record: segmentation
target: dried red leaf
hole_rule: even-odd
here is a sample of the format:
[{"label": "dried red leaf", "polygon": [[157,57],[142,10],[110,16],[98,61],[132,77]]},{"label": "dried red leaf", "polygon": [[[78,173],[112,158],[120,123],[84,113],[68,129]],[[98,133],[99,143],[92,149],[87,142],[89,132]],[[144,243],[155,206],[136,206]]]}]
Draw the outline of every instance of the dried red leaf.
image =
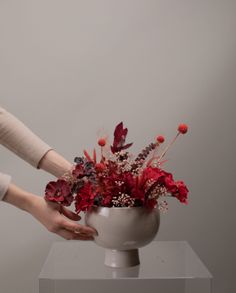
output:
[{"label": "dried red leaf", "polygon": [[130,143],[125,145],[126,135],[127,137],[128,130],[127,128],[123,128],[123,122],[120,122],[116,127],[114,133],[114,137],[113,146],[112,144],[111,149],[112,153],[118,152],[124,149],[126,149],[130,147],[134,143]]},{"label": "dried red leaf", "polygon": [[84,154],[88,161],[92,162],[93,160],[92,159],[86,150],[82,151],[84,152]]},{"label": "dried red leaf", "polygon": [[96,165],[97,160],[96,157],[97,157],[96,154],[96,150],[94,148],[93,153],[93,160]]}]

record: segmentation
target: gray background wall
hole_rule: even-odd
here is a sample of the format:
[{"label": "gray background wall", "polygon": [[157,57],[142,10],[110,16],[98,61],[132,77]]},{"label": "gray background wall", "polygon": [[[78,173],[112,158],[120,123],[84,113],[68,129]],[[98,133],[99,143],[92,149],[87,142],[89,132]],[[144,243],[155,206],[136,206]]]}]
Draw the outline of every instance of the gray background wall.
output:
[{"label": "gray background wall", "polygon": [[[98,130],[104,129],[111,135],[115,124],[123,120],[128,127],[130,140],[136,142],[132,149],[135,154],[157,134],[162,133],[169,139],[175,134],[175,129],[179,122],[187,122],[190,128],[189,134],[177,142],[168,155],[169,161],[166,165],[166,169],[174,172],[176,178],[185,180],[191,190],[189,207],[182,206],[176,201],[170,201],[170,210],[162,219],[158,240],[187,240],[200,256],[214,276],[214,293],[236,292],[235,279],[235,150],[236,36],[236,0],[197,0],[161,1],[147,0],[102,0],[98,1],[80,0],[52,0],[28,1],[0,0],[0,104],[13,113],[59,152],[72,161],[74,156],[82,153],[83,148],[91,149],[95,145]],[[37,276],[51,246],[59,237],[48,232],[29,215],[11,206],[0,202],[0,293],[22,292],[27,293],[37,292]],[[33,169],[7,150],[0,148],[1,170],[12,175],[14,182],[24,188],[42,196],[45,184],[53,177]]]}]

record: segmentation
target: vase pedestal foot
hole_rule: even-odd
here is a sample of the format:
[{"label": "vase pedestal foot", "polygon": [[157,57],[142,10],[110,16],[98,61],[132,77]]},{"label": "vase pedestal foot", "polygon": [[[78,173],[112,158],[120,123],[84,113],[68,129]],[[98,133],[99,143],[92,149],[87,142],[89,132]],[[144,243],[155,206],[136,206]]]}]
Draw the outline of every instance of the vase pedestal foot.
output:
[{"label": "vase pedestal foot", "polygon": [[139,252],[138,249],[126,250],[118,250],[106,249],[105,252],[105,265],[111,267],[118,268],[135,266],[140,264],[139,256]]}]

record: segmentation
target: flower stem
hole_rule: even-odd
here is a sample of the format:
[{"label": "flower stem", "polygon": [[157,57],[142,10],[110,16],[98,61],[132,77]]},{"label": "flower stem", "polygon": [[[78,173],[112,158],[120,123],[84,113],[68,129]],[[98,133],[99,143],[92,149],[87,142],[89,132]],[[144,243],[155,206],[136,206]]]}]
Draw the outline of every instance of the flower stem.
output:
[{"label": "flower stem", "polygon": [[180,132],[178,132],[172,141],[169,143],[160,156],[158,160],[159,163],[161,160],[165,155],[169,149],[173,144],[177,138],[179,136]]}]

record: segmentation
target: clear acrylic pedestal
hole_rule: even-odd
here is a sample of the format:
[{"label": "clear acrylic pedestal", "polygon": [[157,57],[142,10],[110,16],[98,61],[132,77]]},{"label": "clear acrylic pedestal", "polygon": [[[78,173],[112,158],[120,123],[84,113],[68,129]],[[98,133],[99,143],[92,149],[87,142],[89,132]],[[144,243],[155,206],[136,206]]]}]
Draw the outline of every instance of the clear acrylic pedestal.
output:
[{"label": "clear acrylic pedestal", "polygon": [[129,292],[142,293],[212,293],[212,276],[205,266],[190,246],[186,241],[154,241],[148,245],[139,249],[140,259],[140,265],[127,268],[112,268],[104,265],[105,250],[94,243],[90,241],[63,241],[54,243],[44,264],[39,277],[39,293],[106,293],[110,292],[115,293]]}]

